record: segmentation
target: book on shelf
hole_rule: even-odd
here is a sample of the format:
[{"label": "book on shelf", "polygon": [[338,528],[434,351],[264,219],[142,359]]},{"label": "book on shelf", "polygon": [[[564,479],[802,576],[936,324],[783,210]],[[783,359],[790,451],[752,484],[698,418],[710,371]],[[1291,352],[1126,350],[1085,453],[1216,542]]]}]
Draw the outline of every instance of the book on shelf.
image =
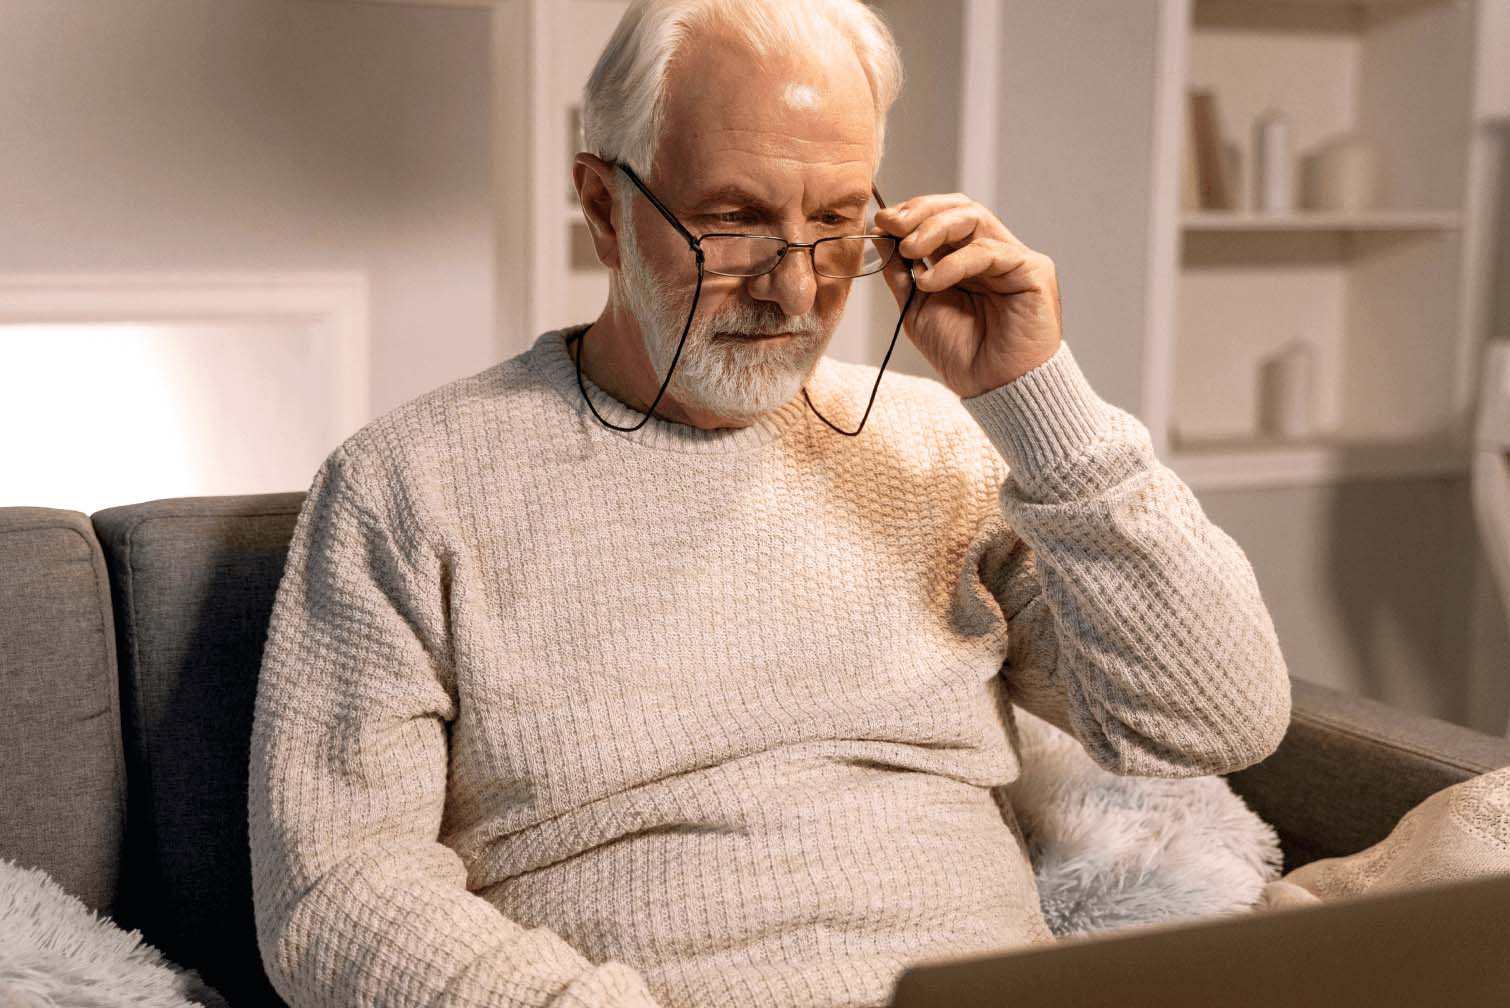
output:
[{"label": "book on shelf", "polygon": [[1187,138],[1187,155],[1192,163],[1184,170],[1193,176],[1198,199],[1191,209],[1212,210],[1230,210],[1236,208],[1235,181],[1233,177],[1233,166],[1221,133],[1214,92],[1208,89],[1191,88],[1188,93]]},{"label": "book on shelf", "polygon": [[1193,127],[1194,118],[1188,104],[1183,118],[1184,132],[1182,147],[1181,170],[1180,209],[1186,212],[1201,210],[1200,177],[1196,161],[1195,138]]}]

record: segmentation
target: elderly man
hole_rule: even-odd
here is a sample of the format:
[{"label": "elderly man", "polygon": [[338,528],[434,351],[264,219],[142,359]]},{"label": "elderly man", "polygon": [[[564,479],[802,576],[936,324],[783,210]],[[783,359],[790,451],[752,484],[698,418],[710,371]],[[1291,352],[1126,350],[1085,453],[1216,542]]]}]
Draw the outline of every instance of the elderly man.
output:
[{"label": "elderly man", "polygon": [[[588,81],[575,184],[612,292],[596,321],[539,336],[530,351],[429,393],[372,422],[336,449],[316,473],[295,530],[269,630],[257,701],[249,805],[258,932],[267,973],[292,1005],[826,1007],[883,1005],[905,964],[1048,940],[1022,835],[1001,789],[1018,775],[1013,704],[1072,732],[1098,764],[1121,774],[1181,776],[1231,772],[1272,752],[1289,722],[1289,678],[1247,558],[1152,452],[1145,427],[1092,391],[1061,335],[1054,265],[963,194],[919,196],[864,218],[900,69],[891,35],[857,0],[637,0]],[[943,381],[891,374],[822,356],[853,284],[885,281],[906,313],[906,332]]]}]

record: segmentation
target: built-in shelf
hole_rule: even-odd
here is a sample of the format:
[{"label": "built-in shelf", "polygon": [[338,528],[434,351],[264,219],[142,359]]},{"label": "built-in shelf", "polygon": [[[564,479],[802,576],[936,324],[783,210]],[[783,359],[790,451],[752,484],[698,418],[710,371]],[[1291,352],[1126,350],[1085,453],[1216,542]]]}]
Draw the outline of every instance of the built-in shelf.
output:
[{"label": "built-in shelf", "polygon": [[[1497,109],[1477,96],[1469,67],[1477,41],[1472,4],[1437,0],[1169,0],[1169,74],[1163,176],[1179,198],[1159,205],[1169,226],[1169,275],[1158,275],[1161,314],[1146,354],[1144,414],[1167,463],[1194,487],[1212,489],[1334,483],[1355,479],[1451,478],[1468,472],[1463,423],[1472,411],[1481,269],[1468,270],[1482,216],[1484,130],[1473,130],[1473,109]],[[1191,209],[1180,166],[1192,136],[1189,91],[1210,93],[1222,156],[1233,169],[1233,210]],[[1261,211],[1257,131],[1277,111],[1289,127],[1283,211]],[[1296,440],[1222,434],[1264,427],[1254,420],[1271,412],[1309,418],[1315,430],[1347,432]],[[1335,147],[1355,143],[1372,157],[1352,162]]]},{"label": "built-in shelf", "polygon": [[1450,231],[1460,228],[1461,214],[1454,210],[1379,210],[1362,212],[1307,211],[1288,213],[1258,213],[1238,211],[1202,211],[1185,213],[1180,221],[1186,231],[1261,231],[1284,232],[1339,231]]},{"label": "built-in shelf", "polygon": [[1468,470],[1467,448],[1443,438],[1391,439],[1356,435],[1320,435],[1302,439],[1285,439],[1262,436],[1181,438],[1172,443],[1168,464],[1195,490],[1288,485],[1370,478],[1421,478],[1462,475]]},{"label": "built-in shelf", "polygon": [[1372,7],[1383,8],[1404,8],[1449,2],[1449,0],[1244,0],[1244,2],[1256,5],[1267,4],[1273,6],[1355,7],[1366,8]]}]

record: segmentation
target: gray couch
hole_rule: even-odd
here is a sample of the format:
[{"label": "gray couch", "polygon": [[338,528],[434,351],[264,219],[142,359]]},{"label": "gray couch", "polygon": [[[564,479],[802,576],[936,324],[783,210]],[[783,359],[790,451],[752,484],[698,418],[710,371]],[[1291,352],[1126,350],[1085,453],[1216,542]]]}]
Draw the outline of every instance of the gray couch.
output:
[{"label": "gray couch", "polygon": [[[141,933],[174,961],[194,968],[235,1005],[282,1005],[262,971],[253,928],[245,808],[248,748],[257,672],[272,603],[303,493],[159,500],[87,514],[43,508],[0,508],[0,856],[42,868],[88,904]],[[1510,742],[1295,680],[1292,728],[1275,755],[1229,778],[1237,791],[1281,834],[1287,869],[1317,858],[1355,852],[1383,838],[1406,811],[1438,789],[1510,762]]]}]

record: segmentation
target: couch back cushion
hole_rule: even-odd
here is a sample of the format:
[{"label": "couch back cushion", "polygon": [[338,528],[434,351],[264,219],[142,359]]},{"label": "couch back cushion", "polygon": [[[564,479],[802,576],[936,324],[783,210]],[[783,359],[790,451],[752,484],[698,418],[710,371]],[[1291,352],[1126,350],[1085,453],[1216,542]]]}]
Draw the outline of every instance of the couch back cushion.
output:
[{"label": "couch back cushion", "polygon": [[125,864],[118,918],[180,964],[192,967],[236,1004],[281,1004],[263,972],[255,938],[246,811],[249,748],[258,673],[271,610],[304,493],[166,499],[103,510],[91,516],[107,562],[114,595],[129,793]]},{"label": "couch back cushion", "polygon": [[1406,814],[1435,793],[1473,777],[1510,764],[1510,741],[1324,685],[1292,678],[1292,722],[1279,748],[1264,761],[1227,776],[1230,786],[1257,814],[1279,831],[1287,872],[1317,859],[1353,855],[1387,838]]},{"label": "couch back cushion", "polygon": [[0,857],[47,871],[61,886],[99,912],[111,913],[117,895],[126,798],[111,600],[104,559],[88,516],[76,511],[29,507],[0,507]]}]

